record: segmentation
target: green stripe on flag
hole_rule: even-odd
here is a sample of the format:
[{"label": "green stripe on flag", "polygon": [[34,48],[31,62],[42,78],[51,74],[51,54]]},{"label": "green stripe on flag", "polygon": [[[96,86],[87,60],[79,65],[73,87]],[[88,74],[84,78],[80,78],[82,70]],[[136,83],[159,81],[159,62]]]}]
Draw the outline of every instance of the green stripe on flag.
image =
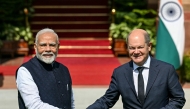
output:
[{"label": "green stripe on flag", "polygon": [[172,39],[172,38],[164,24],[160,18],[158,29],[157,36],[156,52],[156,59],[158,59],[169,63],[173,65],[174,65],[175,69],[179,68],[180,66],[180,60],[179,55],[173,40]]}]

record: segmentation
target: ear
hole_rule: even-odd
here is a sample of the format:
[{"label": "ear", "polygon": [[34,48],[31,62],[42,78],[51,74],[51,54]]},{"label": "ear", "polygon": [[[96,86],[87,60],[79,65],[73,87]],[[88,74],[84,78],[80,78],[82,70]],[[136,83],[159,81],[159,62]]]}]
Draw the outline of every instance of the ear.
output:
[{"label": "ear", "polygon": [[37,49],[37,46],[35,42],[34,45],[34,49]]},{"label": "ear", "polygon": [[59,43],[58,46],[58,50],[60,46],[60,45]]},{"label": "ear", "polygon": [[148,48],[150,52],[152,48],[152,44],[151,42],[148,44]]}]

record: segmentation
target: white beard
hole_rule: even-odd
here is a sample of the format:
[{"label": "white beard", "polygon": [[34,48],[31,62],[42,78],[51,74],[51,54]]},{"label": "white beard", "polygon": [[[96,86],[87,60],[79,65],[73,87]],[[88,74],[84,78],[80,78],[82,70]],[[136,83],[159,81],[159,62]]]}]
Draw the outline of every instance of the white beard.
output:
[{"label": "white beard", "polygon": [[[57,57],[57,53],[55,54],[52,52],[44,52],[40,55],[38,51],[37,50],[36,48],[35,52],[36,50],[36,55],[38,59],[47,64],[51,64],[55,59]],[[44,55],[45,54],[49,54],[54,55],[49,58],[48,56],[48,58],[42,55]]]}]

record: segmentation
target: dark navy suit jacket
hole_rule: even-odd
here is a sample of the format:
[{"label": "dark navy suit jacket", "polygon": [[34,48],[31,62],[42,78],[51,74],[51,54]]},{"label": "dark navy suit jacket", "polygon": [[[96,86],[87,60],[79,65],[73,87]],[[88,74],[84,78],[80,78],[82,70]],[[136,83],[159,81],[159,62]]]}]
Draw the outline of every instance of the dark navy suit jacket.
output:
[{"label": "dark navy suit jacket", "polygon": [[178,80],[178,76],[173,66],[169,64],[155,59],[151,57],[150,67],[149,72],[149,76],[146,90],[145,99],[144,105],[141,105],[136,93],[134,84],[133,79],[133,63],[131,60],[130,62],[120,66],[114,70],[111,80],[110,85],[108,89],[104,95],[87,108],[88,109],[108,109],[114,106],[118,99],[121,94],[124,109],[182,109],[185,103],[184,92]]}]

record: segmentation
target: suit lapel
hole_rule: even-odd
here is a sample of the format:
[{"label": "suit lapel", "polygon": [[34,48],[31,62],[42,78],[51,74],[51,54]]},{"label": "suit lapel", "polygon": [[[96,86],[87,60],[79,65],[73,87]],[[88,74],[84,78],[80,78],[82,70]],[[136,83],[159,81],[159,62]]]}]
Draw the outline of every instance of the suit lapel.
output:
[{"label": "suit lapel", "polygon": [[159,69],[156,68],[157,64],[158,65],[155,59],[153,58],[151,58],[150,67],[149,72],[149,76],[146,90],[146,94],[145,97],[146,97],[154,83],[156,79],[159,72]]},{"label": "suit lapel", "polygon": [[125,76],[127,80],[129,85],[136,96],[137,98],[137,95],[135,89],[133,77],[133,65],[131,60],[128,65],[127,63],[127,66],[125,67],[126,69]]}]

